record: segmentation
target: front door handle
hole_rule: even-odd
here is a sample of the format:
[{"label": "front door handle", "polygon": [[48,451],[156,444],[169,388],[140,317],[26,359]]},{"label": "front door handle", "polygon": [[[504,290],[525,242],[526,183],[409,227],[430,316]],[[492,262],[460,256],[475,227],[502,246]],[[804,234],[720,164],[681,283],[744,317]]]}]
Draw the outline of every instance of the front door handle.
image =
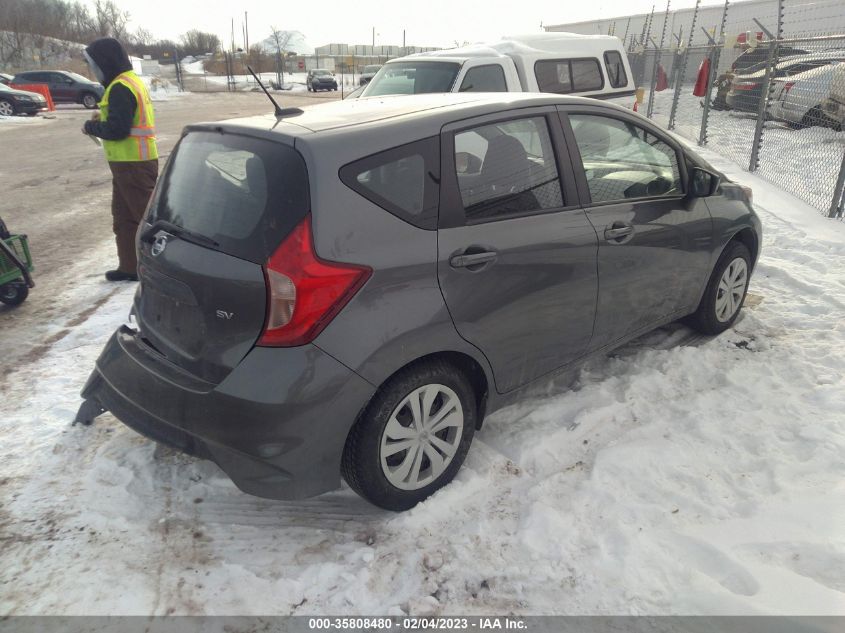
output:
[{"label": "front door handle", "polygon": [[616,222],[604,230],[604,236],[607,241],[614,242],[620,242],[634,233],[634,226],[620,222]]},{"label": "front door handle", "polygon": [[497,259],[498,253],[494,251],[485,251],[481,252],[467,253],[452,256],[449,261],[451,267],[456,268],[460,268],[479,269],[484,265]]}]

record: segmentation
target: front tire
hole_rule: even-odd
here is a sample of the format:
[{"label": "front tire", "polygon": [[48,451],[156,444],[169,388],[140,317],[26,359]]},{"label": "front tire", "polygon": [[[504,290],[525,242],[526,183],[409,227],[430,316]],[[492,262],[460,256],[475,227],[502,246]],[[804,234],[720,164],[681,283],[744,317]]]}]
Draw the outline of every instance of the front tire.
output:
[{"label": "front tire", "polygon": [[5,99],[0,99],[0,116],[13,116],[15,113],[15,108],[13,102]]},{"label": "front tire", "polygon": [[450,364],[440,361],[431,361],[412,365],[400,371],[385,383],[364,411],[347,438],[341,465],[342,475],[351,488],[373,504],[388,510],[401,511],[411,508],[451,481],[460,468],[472,441],[476,424],[477,412],[475,393],[465,375]]},{"label": "front tire", "polygon": [[96,96],[91,93],[85,93],[82,97],[82,104],[85,108],[90,109],[94,109],[97,105],[98,100],[97,100]]},{"label": "front tire", "polygon": [[14,281],[0,286],[0,302],[13,307],[21,304],[28,296],[29,289],[25,282],[19,281]]},{"label": "front tire", "polygon": [[689,326],[707,335],[717,335],[731,327],[737,318],[746,295],[751,273],[751,256],[747,247],[741,242],[731,241],[725,249],[716,264],[697,310],[685,320]]}]

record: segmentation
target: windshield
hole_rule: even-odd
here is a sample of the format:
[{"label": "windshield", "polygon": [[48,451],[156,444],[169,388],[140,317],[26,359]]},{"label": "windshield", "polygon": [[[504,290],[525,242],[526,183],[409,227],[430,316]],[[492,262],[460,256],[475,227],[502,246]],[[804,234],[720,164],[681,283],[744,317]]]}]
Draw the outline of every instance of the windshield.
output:
[{"label": "windshield", "polygon": [[330,72],[326,70],[320,69],[312,71],[312,74],[318,76],[330,75]]},{"label": "windshield", "polygon": [[365,66],[363,70],[364,73],[374,73],[378,71],[381,67],[382,66],[376,65],[368,65],[370,66]]},{"label": "windshield", "polygon": [[451,91],[460,68],[459,63],[449,62],[419,61],[418,62],[408,61],[387,64],[377,73],[367,86],[361,97],[398,94],[413,94],[447,92]]}]

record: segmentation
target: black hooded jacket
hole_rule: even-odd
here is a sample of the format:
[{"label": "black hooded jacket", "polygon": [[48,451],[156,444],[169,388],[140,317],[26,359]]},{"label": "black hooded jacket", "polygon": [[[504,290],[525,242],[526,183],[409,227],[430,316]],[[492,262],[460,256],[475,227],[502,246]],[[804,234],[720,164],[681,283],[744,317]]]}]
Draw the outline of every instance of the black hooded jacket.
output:
[{"label": "black hooded jacket", "polygon": [[[84,129],[89,134],[107,140],[120,140],[129,136],[134,115],[137,107],[137,103],[132,91],[122,84],[117,84],[112,89],[109,96],[108,115],[107,121],[87,121],[84,125]],[[85,51],[97,65],[104,75],[102,83],[106,88],[121,73],[132,70],[132,66],[126,51],[117,39],[105,37],[96,40],[86,47]]]}]

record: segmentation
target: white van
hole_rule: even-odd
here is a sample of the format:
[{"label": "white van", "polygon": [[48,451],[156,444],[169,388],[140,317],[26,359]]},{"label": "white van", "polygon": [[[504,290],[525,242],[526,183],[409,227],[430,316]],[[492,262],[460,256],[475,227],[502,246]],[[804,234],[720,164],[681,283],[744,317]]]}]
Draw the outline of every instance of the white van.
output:
[{"label": "white van", "polygon": [[501,42],[416,54],[388,61],[358,96],[364,97],[395,94],[412,94],[438,92],[544,92],[560,94],[573,94],[601,98],[619,97],[635,94],[635,87],[626,53],[620,40],[615,36],[562,33],[545,33],[505,38]]}]

